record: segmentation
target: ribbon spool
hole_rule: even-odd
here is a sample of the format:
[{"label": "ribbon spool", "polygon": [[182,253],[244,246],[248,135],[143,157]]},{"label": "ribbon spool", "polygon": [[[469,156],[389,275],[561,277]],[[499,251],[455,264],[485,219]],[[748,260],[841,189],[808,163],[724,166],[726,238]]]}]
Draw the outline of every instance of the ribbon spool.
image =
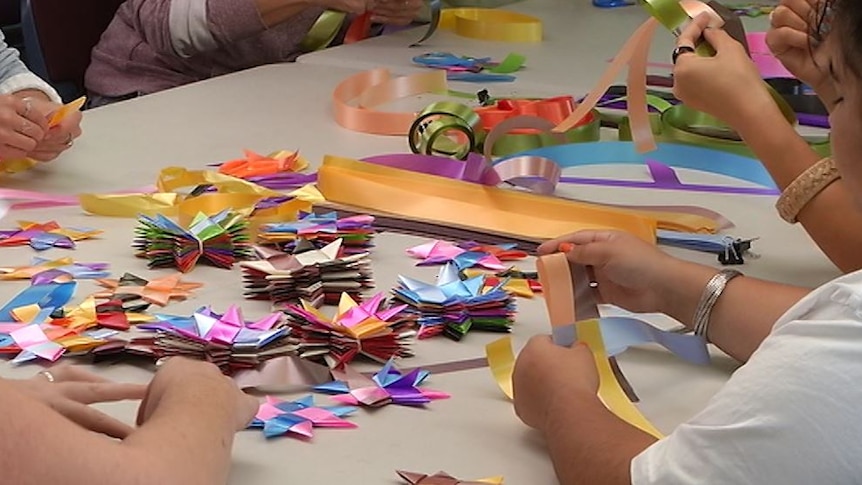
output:
[{"label": "ribbon spool", "polygon": [[[600,122],[598,112],[593,110],[572,128],[561,134],[550,132],[552,128],[570,115],[574,108],[572,97],[564,96],[539,100],[513,99],[500,100],[493,106],[474,109],[456,102],[440,102],[431,104],[421,112],[410,128],[408,140],[411,151],[418,154],[447,156],[465,160],[470,152],[486,152],[486,156],[503,156],[540,147],[568,143],[595,141],[599,139]],[[487,135],[504,123],[508,127],[490,140]],[[519,119],[517,126],[511,125],[508,120]],[[485,149],[485,145],[493,147],[490,153]]]},{"label": "ribbon spool", "polygon": [[[456,102],[438,102],[430,105],[421,112],[411,126],[408,135],[408,140],[411,151],[416,154],[441,155],[465,160],[470,152],[474,151],[478,142],[477,134],[484,138],[484,133],[478,130],[480,126],[480,119],[474,110],[467,106]],[[456,136],[452,137],[453,131]]]},{"label": "ribbon spool", "polygon": [[523,14],[504,10],[480,8],[454,8],[442,10],[438,28],[452,30],[458,35],[466,37],[489,41],[534,43],[542,41],[543,34],[542,22],[538,18]]}]

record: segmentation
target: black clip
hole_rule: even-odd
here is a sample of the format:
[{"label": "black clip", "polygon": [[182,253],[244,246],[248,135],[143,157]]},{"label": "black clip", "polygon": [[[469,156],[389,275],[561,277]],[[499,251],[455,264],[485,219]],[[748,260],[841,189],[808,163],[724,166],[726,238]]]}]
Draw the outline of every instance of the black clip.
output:
[{"label": "black clip", "polygon": [[477,97],[478,101],[481,106],[488,106],[492,104],[492,100],[490,95],[487,89],[483,89],[477,93]]},{"label": "black clip", "polygon": [[727,244],[722,252],[718,254],[718,261],[723,265],[740,265],[745,263],[743,255],[750,251],[752,243],[755,239],[741,240],[743,239],[736,239]]}]

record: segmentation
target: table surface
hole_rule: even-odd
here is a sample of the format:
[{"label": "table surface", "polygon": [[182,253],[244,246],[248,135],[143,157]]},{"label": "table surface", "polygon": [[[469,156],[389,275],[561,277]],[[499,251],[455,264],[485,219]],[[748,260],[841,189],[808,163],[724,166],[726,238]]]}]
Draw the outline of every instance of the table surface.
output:
[{"label": "table surface", "polygon": [[[236,157],[246,147],[263,153],[280,149],[299,149],[316,167],[326,153],[358,158],[379,153],[407,151],[404,138],[366,135],[343,129],[332,120],[330,96],[339,81],[361,69],[386,64],[399,74],[413,71],[408,61],[416,51],[405,47],[413,33],[407,32],[302,57],[302,63],[262,67],[87,112],[84,119],[85,136],[56,162],[2,181],[5,187],[54,193],[109,192],[152,184],[161,167],[173,165],[195,168]],[[290,438],[266,440],[258,430],[238,433],[231,484],[322,483],[396,483],[395,468],[432,473],[441,469],[466,479],[502,474],[510,484],[555,483],[553,471],[540,437],[523,426],[485,368],[431,376],[428,386],[452,394],[451,399],[433,402],[425,410],[391,406],[371,412],[361,408],[352,419],[360,428],[352,430],[318,430],[310,443]],[[774,214],[774,197],[762,197],[566,185],[558,194],[603,202],[631,204],[691,204],[715,209],[735,222],[734,235],[760,237],[754,248],[761,256],[741,268],[748,274],[813,287],[838,274],[800,228],[786,225]],[[598,10],[578,2],[542,1],[515,5],[545,19],[546,42],[521,50],[531,62],[517,83],[500,87],[510,95],[526,89],[552,95],[556,89],[585,90],[625,35],[644,18],[637,9]],[[659,347],[645,346],[622,353],[619,363],[641,398],[639,409],[666,433],[701,409],[735,369],[734,362],[713,348],[714,364],[704,368],[683,363]],[[51,258],[71,255],[78,261],[109,261],[115,277],[127,271],[147,277],[168,271],[151,272],[129,249],[135,221],[87,216],[76,207],[13,211],[1,224],[5,229],[18,219],[56,220],[65,226],[92,226],[106,231],[99,239],[80,242],[74,251],[54,249],[38,255]],[[189,300],[169,305],[164,312],[184,315],[203,305],[214,304],[219,311],[230,302],[239,303],[248,317],[261,316],[269,310],[267,303],[241,300],[240,272],[199,266],[186,279],[207,283]],[[430,280],[437,269],[416,267],[403,250],[425,240],[396,234],[380,234],[372,258],[378,291],[389,291],[399,273]],[[486,344],[500,335],[471,333],[460,344],[441,338],[417,342],[415,356],[404,364],[414,366],[481,357]],[[532,335],[548,331],[542,299],[518,300],[519,311],[512,335],[517,350]],[[512,50],[512,46],[474,42],[441,31],[422,50],[459,48],[458,53],[497,56]],[[622,165],[568,169],[566,175],[643,178],[642,168]],[[151,375],[151,368],[119,364],[96,369],[111,378],[145,383]],[[3,264],[24,264],[36,253],[28,247],[3,248]],[[16,377],[32,376],[38,366],[0,364],[0,376]],[[135,410],[134,402],[103,406],[107,411],[131,423]],[[684,182],[726,183],[716,175],[681,171]],[[0,301],[7,301],[26,286],[25,282],[1,282]],[[421,96],[384,109],[409,109],[427,104],[431,96]],[[717,264],[712,256],[673,249],[674,254],[708,264]],[[81,281],[75,303],[97,288],[91,281]],[[349,52],[352,61],[319,62]],[[541,58],[560,61],[536,64]]]}]

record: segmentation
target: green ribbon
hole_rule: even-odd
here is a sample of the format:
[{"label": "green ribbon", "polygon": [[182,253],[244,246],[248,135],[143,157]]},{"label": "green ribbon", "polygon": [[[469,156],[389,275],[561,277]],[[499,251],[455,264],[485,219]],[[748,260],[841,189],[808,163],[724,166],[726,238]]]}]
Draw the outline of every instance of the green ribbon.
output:
[{"label": "green ribbon", "polygon": [[311,52],[326,48],[332,43],[344,23],[347,15],[343,12],[339,12],[330,10],[326,10],[318,17],[300,44],[300,48],[306,52]]}]

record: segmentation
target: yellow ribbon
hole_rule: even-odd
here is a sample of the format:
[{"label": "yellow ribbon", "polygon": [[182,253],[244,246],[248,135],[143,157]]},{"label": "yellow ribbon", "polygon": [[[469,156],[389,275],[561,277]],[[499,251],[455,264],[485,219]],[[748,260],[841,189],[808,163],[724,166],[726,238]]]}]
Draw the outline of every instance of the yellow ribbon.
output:
[{"label": "yellow ribbon", "polygon": [[450,30],[461,36],[490,41],[535,43],[542,41],[543,33],[542,22],[536,17],[499,9],[473,8],[454,8],[442,10],[438,28]]}]

